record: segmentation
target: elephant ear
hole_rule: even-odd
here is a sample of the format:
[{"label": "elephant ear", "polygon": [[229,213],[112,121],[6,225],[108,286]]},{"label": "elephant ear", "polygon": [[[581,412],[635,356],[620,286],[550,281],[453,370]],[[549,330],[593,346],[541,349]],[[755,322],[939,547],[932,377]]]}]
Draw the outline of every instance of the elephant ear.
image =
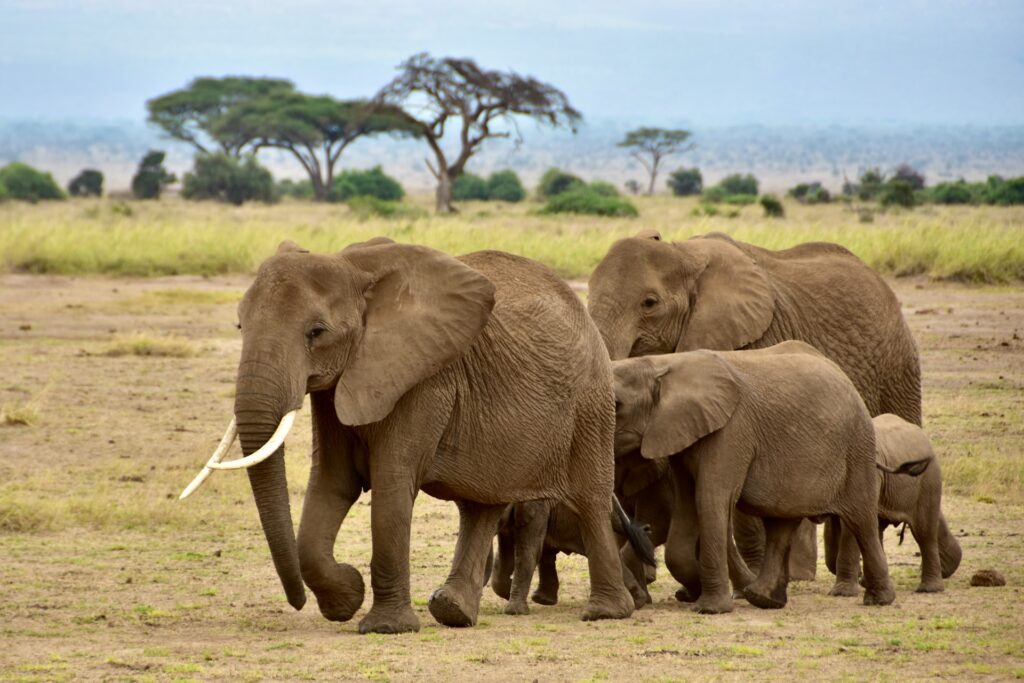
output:
[{"label": "elephant ear", "polygon": [[652,462],[643,462],[631,465],[627,470],[623,478],[621,488],[623,496],[630,497],[637,495],[667,475],[669,468],[668,460],[659,459]]},{"label": "elephant ear", "polygon": [[371,245],[344,251],[340,256],[367,275],[365,325],[362,341],[354,353],[354,357],[340,376],[335,392],[335,408],[341,423],[354,426],[378,421],[387,416],[405,393],[452,362],[470,348],[486,324],[494,304],[495,286],[486,277],[452,257],[435,250],[420,246],[377,242]]},{"label": "elephant ear", "polygon": [[727,350],[740,349],[759,339],[766,331],[774,317],[775,299],[771,284],[763,270],[751,257],[730,241],[704,238],[695,238],[676,245],[680,250],[702,255],[706,260],[706,265],[698,279],[691,312],[675,351],[687,351],[700,349]]},{"label": "elephant ear", "polygon": [[683,451],[704,437],[724,427],[730,420],[741,398],[741,385],[728,364],[717,354],[707,351],[699,351],[677,357],[659,379],[658,398],[641,442],[641,454],[648,459],[664,458]]}]

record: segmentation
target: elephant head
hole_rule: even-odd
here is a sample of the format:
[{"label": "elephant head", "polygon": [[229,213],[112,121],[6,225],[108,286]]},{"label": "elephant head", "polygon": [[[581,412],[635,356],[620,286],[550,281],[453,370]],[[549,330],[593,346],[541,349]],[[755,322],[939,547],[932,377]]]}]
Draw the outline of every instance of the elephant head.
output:
[{"label": "elephant head", "polygon": [[659,459],[681,452],[702,438],[724,427],[732,416],[742,396],[740,383],[727,362],[713,352],[700,351],[681,355],[659,356],[622,360],[613,362],[616,406],[615,456],[639,449],[644,458]]},{"label": "elephant head", "polygon": [[636,356],[701,349],[730,350],[741,348],[759,339],[773,321],[775,302],[773,289],[764,271],[752,258],[726,236],[708,236],[675,243],[664,242],[656,231],[646,231],[636,236],[616,242],[592,274],[589,283],[588,308],[600,331],[613,360]]},{"label": "elephant head", "polygon": [[[314,255],[290,242],[282,243],[276,254],[263,263],[237,309],[243,344],[238,370],[233,424],[208,466],[216,470],[247,466],[258,511],[276,568],[290,604],[300,610],[305,600],[285,475],[283,439],[307,392],[333,392],[333,407],[314,411],[315,421],[333,420],[320,431],[373,423],[388,416],[405,393],[467,351],[485,326],[494,302],[494,286],[487,278],[452,257],[425,247],[396,244],[381,237],[332,255]],[[219,463],[235,424],[245,458],[229,463]],[[209,471],[205,470],[182,496],[189,494]],[[362,600],[361,577],[353,570],[359,582],[358,603]]]}]

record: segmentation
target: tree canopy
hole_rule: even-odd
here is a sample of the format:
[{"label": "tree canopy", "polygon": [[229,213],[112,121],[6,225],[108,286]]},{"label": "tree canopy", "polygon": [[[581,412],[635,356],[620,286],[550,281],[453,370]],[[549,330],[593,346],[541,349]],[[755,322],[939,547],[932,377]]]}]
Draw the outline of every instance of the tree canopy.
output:
[{"label": "tree canopy", "polygon": [[[485,70],[467,58],[436,58],[420,52],[398,66],[399,74],[379,91],[374,100],[379,106],[400,107],[406,120],[418,130],[433,151],[434,163],[426,162],[438,182],[436,207],[439,212],[451,211],[452,182],[464,172],[467,162],[487,139],[515,137],[521,139],[515,120],[515,116],[524,116],[555,127],[564,126],[574,130],[583,117],[560,89],[529,76],[522,76],[510,71]],[[443,150],[442,142],[449,124],[458,126],[458,149],[451,157]]]},{"label": "tree canopy", "polygon": [[666,129],[650,127],[642,127],[627,133],[624,139],[618,143],[619,147],[630,148],[634,157],[643,165],[649,175],[648,195],[653,193],[660,164],[663,158],[678,153],[687,151],[693,148],[693,144],[686,145],[687,140],[691,137],[690,131],[679,129]]},{"label": "tree canopy", "polygon": [[199,152],[208,153],[219,151],[239,158],[253,140],[236,129],[219,125],[222,118],[239,104],[273,95],[294,92],[294,86],[290,81],[282,79],[229,76],[222,78],[203,77],[195,79],[186,87],[149,100],[146,104],[149,113],[148,120],[162,129],[170,137],[193,145]]}]

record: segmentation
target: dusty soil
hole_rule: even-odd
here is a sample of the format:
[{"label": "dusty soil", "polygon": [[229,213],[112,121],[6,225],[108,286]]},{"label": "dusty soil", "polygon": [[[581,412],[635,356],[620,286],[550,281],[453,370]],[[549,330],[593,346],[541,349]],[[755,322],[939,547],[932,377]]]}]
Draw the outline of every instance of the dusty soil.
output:
[{"label": "dusty soil", "polygon": [[[792,585],[789,605],[781,611],[762,611],[739,601],[732,615],[698,616],[672,598],[676,587],[663,569],[651,590],[656,602],[623,622],[582,623],[577,618],[586,596],[586,563],[579,557],[561,558],[562,600],[556,607],[533,606],[530,616],[505,617],[502,602],[486,587],[479,626],[467,631],[439,627],[430,616],[425,601],[446,575],[458,526],[454,506],[422,495],[416,504],[412,553],[413,596],[423,630],[402,636],[358,636],[355,623],[327,623],[312,603],[298,613],[286,605],[262,538],[244,474],[219,472],[187,503],[175,499],[215,446],[230,416],[239,343],[233,303],[246,285],[246,278],[81,279],[8,275],[0,277],[0,404],[30,409],[35,425],[0,425],[0,679],[371,679],[632,680],[709,678],[1024,678],[1024,511],[1019,481],[1024,434],[1024,288],[983,289],[905,280],[894,282],[923,353],[926,423],[953,482],[943,507],[964,549],[963,563],[942,594],[914,594],[920,563],[910,534],[902,546],[890,530],[885,545],[899,593],[894,606],[866,608],[856,599],[828,598],[830,577],[822,566],[817,581]],[[336,553],[369,576],[368,496],[363,496],[342,529]],[[116,336],[139,331],[158,340],[168,335],[186,338],[187,357],[107,355]],[[297,513],[308,469],[309,423],[301,419],[289,442],[289,476]],[[973,572],[996,568],[1008,578],[1005,588],[970,588]]]}]

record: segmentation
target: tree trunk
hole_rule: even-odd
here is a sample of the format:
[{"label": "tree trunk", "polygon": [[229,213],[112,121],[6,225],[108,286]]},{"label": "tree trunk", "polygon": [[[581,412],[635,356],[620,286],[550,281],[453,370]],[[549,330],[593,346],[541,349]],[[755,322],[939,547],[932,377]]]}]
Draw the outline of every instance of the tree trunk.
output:
[{"label": "tree trunk", "polygon": [[451,206],[452,184],[452,180],[448,173],[448,169],[442,166],[438,171],[438,183],[436,191],[436,212],[442,214],[453,213],[455,209]]}]

